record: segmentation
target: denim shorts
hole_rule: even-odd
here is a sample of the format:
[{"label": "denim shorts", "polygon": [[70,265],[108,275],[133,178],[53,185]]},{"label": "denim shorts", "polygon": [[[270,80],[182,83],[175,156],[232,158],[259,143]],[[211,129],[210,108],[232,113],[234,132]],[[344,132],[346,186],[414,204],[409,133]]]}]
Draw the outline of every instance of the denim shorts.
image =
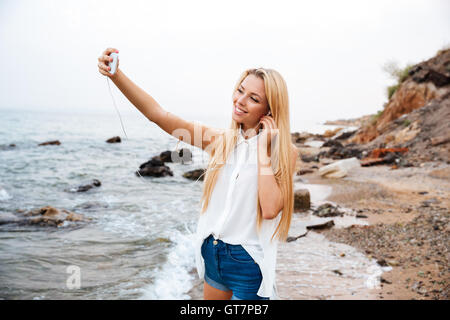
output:
[{"label": "denim shorts", "polygon": [[232,290],[233,294],[231,300],[268,300],[269,298],[265,297],[261,297],[257,295],[262,279],[262,274],[259,266],[245,249],[240,245],[234,245],[228,244],[218,239],[215,241],[214,237],[211,235],[202,242],[201,253],[205,263],[205,280],[210,286],[223,291],[228,291]]}]

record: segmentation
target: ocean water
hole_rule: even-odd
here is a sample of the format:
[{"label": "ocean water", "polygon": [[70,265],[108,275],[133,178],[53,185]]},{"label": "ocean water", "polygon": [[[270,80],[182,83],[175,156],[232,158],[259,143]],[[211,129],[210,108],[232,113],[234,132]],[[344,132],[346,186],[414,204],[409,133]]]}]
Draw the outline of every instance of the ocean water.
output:
[{"label": "ocean water", "polygon": [[[177,148],[188,147],[193,154],[193,162],[186,164],[168,163],[175,176],[161,178],[139,177],[134,174],[139,165],[166,150],[175,150],[178,141],[138,113],[122,116],[128,139],[124,136],[118,116],[114,111],[103,114],[85,114],[74,111],[52,112],[1,109],[0,122],[0,219],[9,216],[17,210],[30,210],[48,205],[82,214],[92,220],[84,224],[69,223],[60,228],[0,224],[0,298],[5,299],[190,299],[188,293],[196,276],[192,242],[200,207],[202,181],[192,181],[181,177],[185,171],[206,167],[208,157],[203,151],[181,142]],[[80,193],[66,191],[71,188],[90,183],[94,179],[101,180],[102,186]],[[315,124],[301,127],[306,131],[319,132],[332,127]],[[110,144],[105,142],[108,138],[119,135],[122,139],[121,143]],[[42,141],[59,140],[61,145],[38,146]],[[78,282],[73,282],[76,275]]]},{"label": "ocean water", "polygon": [[[82,214],[93,220],[80,226],[71,223],[59,228],[0,224],[0,298],[13,299],[138,299],[142,297],[165,298],[189,298],[186,294],[190,287],[194,262],[190,242],[200,210],[201,183],[181,177],[184,172],[202,167],[207,159],[202,151],[181,142],[178,147],[191,147],[193,162],[188,164],[168,163],[175,176],[161,178],[139,177],[134,174],[139,165],[165,150],[175,150],[177,140],[143,117],[122,116],[128,139],[124,137],[117,114],[91,115],[63,112],[2,111],[0,121],[0,217],[13,214],[17,209],[29,210],[49,205]],[[75,193],[65,190],[99,179],[103,185],[85,192]],[[78,268],[80,277],[80,289],[67,285],[73,268]],[[111,144],[104,142],[116,134],[122,137],[122,143]],[[62,145],[37,146],[41,142],[58,139]],[[7,147],[12,143],[17,147]]]}]

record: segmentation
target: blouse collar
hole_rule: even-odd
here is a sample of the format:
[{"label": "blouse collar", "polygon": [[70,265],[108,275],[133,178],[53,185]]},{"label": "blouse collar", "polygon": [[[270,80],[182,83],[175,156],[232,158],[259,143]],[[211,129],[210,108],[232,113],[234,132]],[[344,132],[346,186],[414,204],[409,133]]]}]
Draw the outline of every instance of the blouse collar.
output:
[{"label": "blouse collar", "polygon": [[262,133],[260,132],[250,138],[246,139],[245,140],[244,134],[244,132],[242,128],[243,127],[239,127],[239,132],[238,137],[237,144],[244,142],[248,144],[253,143],[257,141],[257,137]]}]

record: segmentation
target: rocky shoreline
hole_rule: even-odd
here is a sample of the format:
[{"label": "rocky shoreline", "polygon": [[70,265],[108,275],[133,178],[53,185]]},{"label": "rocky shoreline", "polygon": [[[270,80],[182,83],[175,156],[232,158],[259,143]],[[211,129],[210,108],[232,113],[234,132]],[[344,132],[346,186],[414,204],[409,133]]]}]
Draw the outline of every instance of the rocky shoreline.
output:
[{"label": "rocky shoreline", "polygon": [[390,265],[393,270],[382,274],[381,280],[381,289],[375,291],[377,299],[433,299],[446,300],[449,296],[449,279],[448,260],[450,233],[449,221],[450,167],[444,163],[429,162],[418,168],[406,168],[393,170],[388,166],[381,166],[366,168],[358,168],[350,173],[343,179],[327,179],[314,172],[301,177],[309,183],[332,185],[333,191],[328,200],[367,216],[368,226],[353,225],[346,228],[333,228],[315,231],[323,234],[329,241],[344,243],[357,248],[369,258],[375,258],[380,266]]},{"label": "rocky shoreline", "polygon": [[376,259],[379,266],[391,266],[392,270],[382,274],[380,289],[374,290],[377,299],[449,299],[450,199],[450,82],[450,49],[438,51],[436,56],[412,67],[399,82],[384,109],[376,114],[348,120],[327,121],[326,124],[354,126],[351,131],[340,128],[328,131],[321,135],[304,132],[292,134],[292,141],[300,150],[300,157],[297,162],[297,179],[310,185],[318,184],[332,186],[332,193],[325,199],[356,212],[367,219],[368,226],[353,225],[343,228],[328,228],[314,231],[334,242],[344,243],[356,248],[370,258]]}]

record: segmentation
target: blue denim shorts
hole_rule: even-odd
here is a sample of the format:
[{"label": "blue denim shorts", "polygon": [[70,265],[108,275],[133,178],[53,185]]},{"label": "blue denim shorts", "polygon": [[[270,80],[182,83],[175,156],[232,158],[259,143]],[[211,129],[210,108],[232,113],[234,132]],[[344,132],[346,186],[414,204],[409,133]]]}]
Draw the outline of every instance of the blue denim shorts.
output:
[{"label": "blue denim shorts", "polygon": [[268,300],[269,298],[265,297],[261,297],[257,295],[262,279],[262,274],[259,266],[245,249],[240,245],[232,245],[219,240],[214,241],[214,237],[211,235],[202,242],[201,253],[205,263],[205,280],[210,286],[223,291],[228,291],[232,290],[233,294],[231,300]]}]

